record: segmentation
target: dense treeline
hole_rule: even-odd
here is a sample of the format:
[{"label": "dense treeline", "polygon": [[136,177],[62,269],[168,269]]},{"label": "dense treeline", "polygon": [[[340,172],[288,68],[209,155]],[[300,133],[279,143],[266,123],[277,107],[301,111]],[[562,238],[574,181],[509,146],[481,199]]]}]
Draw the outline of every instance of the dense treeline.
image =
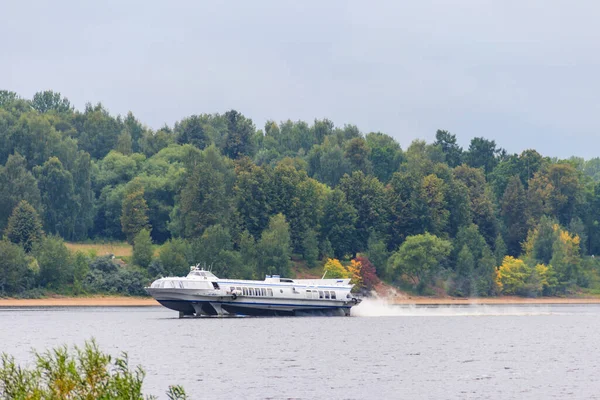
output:
[{"label": "dense treeline", "polygon": [[[258,130],[251,120],[233,109],[222,114],[196,114],[155,131],[145,126],[132,115],[113,117],[101,104],[87,105],[83,111],[75,110],[67,99],[52,91],[39,92],[29,101],[12,92],[0,91],[0,229],[5,239],[0,244],[0,293],[17,293],[41,287],[52,288],[68,287],[78,292],[111,291],[141,294],[142,284],[154,275],[184,273],[191,263],[204,262],[213,266],[217,274],[249,278],[271,273],[290,274],[291,259],[302,260],[310,267],[327,260],[355,261],[345,271],[351,275],[362,265],[372,266],[380,278],[425,292],[434,288],[456,295],[538,294],[563,294],[598,286],[598,266],[594,258],[600,246],[600,159],[550,159],[533,150],[510,155],[493,141],[476,136],[464,150],[450,132],[439,130],[433,143],[417,140],[404,149],[390,136],[376,131],[364,135],[353,125],[337,127],[329,120],[268,122]],[[121,268],[110,259],[69,253],[62,241],[91,240],[125,240],[134,244],[133,267]],[[156,253],[152,245],[162,245]]]}]

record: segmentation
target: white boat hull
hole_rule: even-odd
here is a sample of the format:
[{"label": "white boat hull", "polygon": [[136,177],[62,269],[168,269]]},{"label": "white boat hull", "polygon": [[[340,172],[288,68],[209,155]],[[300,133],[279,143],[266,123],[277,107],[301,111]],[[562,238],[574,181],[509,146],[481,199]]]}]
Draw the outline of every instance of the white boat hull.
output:
[{"label": "white boat hull", "polygon": [[187,277],[169,277],[156,280],[145,290],[162,305],[179,312],[180,317],[189,316],[262,315],[299,315],[308,314],[331,315],[350,315],[350,308],[361,301],[352,296],[350,279],[293,279],[267,276],[264,281],[219,279],[208,271],[193,267]]},{"label": "white boat hull", "polygon": [[147,288],[148,293],[154,297],[161,305],[179,312],[186,316],[209,316],[232,315],[287,315],[291,316],[307,314],[326,315],[349,315],[351,307],[355,305],[355,301],[305,299],[271,298],[252,298],[241,296],[234,298],[229,295],[225,296],[213,295],[199,295],[194,289],[157,289]]}]

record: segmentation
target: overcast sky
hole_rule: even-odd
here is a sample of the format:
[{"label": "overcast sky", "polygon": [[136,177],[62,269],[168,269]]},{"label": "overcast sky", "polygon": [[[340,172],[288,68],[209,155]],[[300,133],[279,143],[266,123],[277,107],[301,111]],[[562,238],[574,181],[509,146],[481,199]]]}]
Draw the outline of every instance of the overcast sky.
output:
[{"label": "overcast sky", "polygon": [[26,1],[0,1],[0,89],[12,90],[29,99],[39,90],[53,89],[68,97],[79,110],[88,102],[101,102],[114,114],[125,114],[130,110],[144,123],[156,129],[191,114],[221,112],[233,108],[252,118],[259,129],[267,119],[311,120],[326,117],[338,124],[356,124],[362,132],[381,131],[394,136],[405,149],[415,137],[432,141],[438,128],[454,132],[464,147],[474,135],[492,139],[512,153],[533,147],[547,156],[600,156],[597,120],[600,115],[600,4],[593,1],[507,1],[464,0],[446,1],[190,1]]}]

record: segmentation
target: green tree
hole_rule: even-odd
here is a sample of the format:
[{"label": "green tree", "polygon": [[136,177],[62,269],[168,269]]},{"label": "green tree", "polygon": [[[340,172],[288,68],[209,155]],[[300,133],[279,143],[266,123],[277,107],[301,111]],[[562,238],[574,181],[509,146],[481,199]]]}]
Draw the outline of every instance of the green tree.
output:
[{"label": "green tree", "polygon": [[52,111],[61,112],[68,112],[72,110],[72,107],[69,101],[65,96],[61,98],[61,94],[58,92],[54,92],[50,90],[46,91],[40,92],[35,93],[31,102],[31,106],[36,110],[41,113]]},{"label": "green tree", "polygon": [[526,239],[528,227],[527,204],[526,194],[520,179],[518,176],[512,176],[502,198],[501,205],[501,213],[506,229],[506,244],[509,255],[516,256],[520,254],[521,250],[521,243]]},{"label": "green tree", "polygon": [[351,171],[361,171],[367,175],[372,173],[372,165],[370,159],[370,154],[371,150],[365,140],[361,137],[350,140],[346,143],[344,155],[349,162],[351,167]]},{"label": "green tree", "polygon": [[133,263],[142,267],[147,268],[152,260],[154,251],[153,248],[149,230],[144,228],[143,227],[136,235],[133,242]]},{"label": "green tree", "polygon": [[457,179],[463,183],[467,187],[469,194],[472,222],[478,226],[479,230],[484,237],[489,246],[493,244],[498,232],[498,224],[496,218],[496,213],[491,190],[487,187],[485,177],[482,170],[462,165],[455,168],[454,172]]},{"label": "green tree", "polygon": [[321,242],[327,241],[332,249],[333,253],[328,255],[334,255],[338,258],[343,258],[344,256],[352,253],[355,247],[356,233],[356,224],[358,216],[356,209],[346,201],[346,196],[341,190],[336,189],[329,193],[325,202],[323,216],[321,223]]},{"label": "green tree", "polygon": [[385,274],[386,270],[387,262],[390,255],[387,250],[387,246],[385,241],[382,236],[375,233],[371,233],[368,243],[367,254],[370,264],[373,265],[376,270],[377,275],[382,276]]},{"label": "green tree", "polygon": [[262,276],[266,274],[278,274],[282,276],[289,276],[290,270],[291,246],[291,241],[289,231],[289,225],[282,214],[277,214],[270,219],[267,229],[263,232],[257,245],[258,253],[258,275]]},{"label": "green tree", "polygon": [[477,267],[475,277],[474,294],[478,296],[491,296],[496,294],[498,290],[496,281],[497,271],[497,265],[501,265],[501,262],[496,264],[496,259],[488,246],[485,246],[482,252],[481,257],[477,262]]},{"label": "green tree", "polygon": [[485,240],[479,231],[478,227],[474,224],[471,223],[460,228],[453,242],[453,250],[451,254],[451,265],[455,266],[456,271],[459,267],[458,263],[459,253],[465,245],[474,258],[474,260],[478,260],[482,257],[482,253],[487,245]]},{"label": "green tree", "polygon": [[303,240],[303,248],[304,250],[302,255],[304,260],[306,261],[307,266],[311,268],[316,266],[317,264],[319,252],[317,235],[315,231],[311,229],[306,231]]},{"label": "green tree", "polygon": [[422,291],[440,269],[451,252],[452,246],[450,242],[428,233],[419,235],[409,236],[396,252],[392,254],[388,261],[388,275],[396,279],[400,278],[404,275],[411,279],[414,285],[418,287]]},{"label": "green tree", "polygon": [[189,243],[183,239],[179,238],[173,238],[165,242],[160,249],[159,256],[160,261],[167,275],[179,276],[183,276],[187,274],[189,269],[190,263],[187,258],[189,257],[190,251]]},{"label": "green tree", "polygon": [[241,233],[239,246],[242,264],[243,264],[245,272],[244,276],[248,278],[252,278],[254,273],[256,272],[258,260],[258,251],[254,237],[246,230]]},{"label": "green tree", "polygon": [[399,144],[390,136],[379,132],[373,133],[373,132],[366,135],[365,139],[370,149],[369,158],[373,169],[373,173],[380,181],[385,183],[388,182],[392,175],[398,168],[403,159],[402,151]]},{"label": "green tree", "polygon": [[28,267],[29,263],[23,248],[6,240],[0,240],[0,269],[0,292],[4,295],[9,294],[16,294],[28,288],[31,277],[31,272]]},{"label": "green tree", "polygon": [[255,131],[255,128],[252,120],[245,117],[234,109],[226,112],[224,116],[227,124],[227,134],[223,150],[226,155],[233,159],[238,158],[243,155],[252,156],[254,152],[254,147],[251,139]]},{"label": "green tree", "polygon": [[80,151],[76,159],[72,174],[73,178],[74,193],[77,206],[74,224],[74,228],[73,239],[82,240],[88,237],[89,231],[93,228],[95,212],[95,199],[91,184],[92,174],[92,165],[90,156],[87,152]]},{"label": "green tree", "polygon": [[467,245],[464,245],[458,254],[456,270],[456,276],[455,293],[460,296],[469,296],[472,292],[472,285],[473,275],[475,268],[475,260]]},{"label": "green tree", "polygon": [[36,211],[27,201],[23,200],[15,207],[9,221],[5,233],[8,240],[23,247],[26,252],[30,252],[35,243],[42,239],[42,226]]},{"label": "green tree", "polygon": [[508,252],[507,247],[503,239],[501,234],[498,234],[494,243],[494,255],[497,265],[501,265],[502,261],[507,254]]},{"label": "green tree", "polygon": [[529,183],[530,212],[536,221],[544,214],[549,214],[553,216],[563,225],[567,225],[575,215],[575,212],[582,199],[582,185],[579,179],[580,172],[575,169],[571,164],[552,164],[536,173]]},{"label": "green tree", "polygon": [[463,151],[461,147],[457,144],[456,136],[447,131],[443,130],[437,130],[436,135],[436,140],[434,143],[435,146],[439,146],[445,155],[445,159],[447,164],[452,168],[453,168],[461,164]]},{"label": "green tree", "polygon": [[14,92],[6,90],[0,90],[0,107],[5,107],[9,105],[11,103],[15,101],[20,99],[20,97]]},{"label": "green tree", "polygon": [[58,289],[64,285],[72,282],[73,274],[72,255],[64,243],[63,239],[57,236],[50,235],[34,245],[32,252],[38,263],[39,267],[40,284],[45,287],[49,288]]},{"label": "green tree", "polygon": [[134,239],[140,231],[150,228],[147,215],[148,207],[144,197],[144,189],[139,181],[131,185],[128,190],[122,204],[121,223],[123,233],[127,236],[127,239],[130,244],[134,243]]},{"label": "green tree", "polygon": [[25,200],[36,209],[40,214],[43,210],[40,192],[36,178],[26,169],[27,165],[26,159],[18,154],[14,154],[9,156],[4,168],[0,166],[0,231],[5,229],[8,219],[12,211],[21,200]]},{"label": "green tree", "polygon": [[201,150],[208,146],[210,143],[210,139],[206,131],[206,123],[201,116],[193,115],[184,119],[175,125],[175,133],[177,137],[177,142],[180,144],[190,144]]},{"label": "green tree", "polygon": [[87,104],[83,115],[80,115],[81,123],[78,123],[78,138],[81,149],[87,152],[95,159],[101,159],[112,150],[116,148],[119,136],[122,131],[122,122],[112,117],[100,103],[95,106]]},{"label": "green tree", "polygon": [[554,228],[556,224],[550,217],[543,216],[536,228],[530,231],[524,246],[524,251],[530,260],[529,264],[540,263],[547,265],[550,264],[553,254],[553,246],[558,234],[558,230]]},{"label": "green tree", "polygon": [[47,232],[54,234],[58,234],[66,238],[73,238],[75,222],[78,208],[79,208],[74,186],[72,174],[64,168],[60,160],[56,157],[52,157],[41,167],[37,167],[36,172],[38,176],[38,183],[41,193],[42,201],[44,208],[44,224]]},{"label": "green tree", "polygon": [[501,150],[496,148],[496,144],[494,140],[490,140],[480,137],[476,137],[471,140],[468,151],[466,152],[464,157],[466,162],[470,167],[477,168],[483,168],[484,172],[487,174],[491,172],[497,164],[498,161],[496,156]]},{"label": "green tree", "polygon": [[366,250],[370,231],[383,232],[387,232],[388,206],[384,186],[378,179],[372,176],[367,176],[361,171],[354,171],[351,176],[345,175],[340,182],[339,188],[343,191],[346,196],[347,201],[357,210],[358,216],[356,223],[356,246],[353,253],[360,251]]},{"label": "green tree", "polygon": [[119,136],[117,141],[116,150],[119,152],[124,155],[130,155],[132,152],[132,139],[131,135],[127,130],[123,130]]},{"label": "green tree", "polygon": [[216,147],[210,146],[199,155],[187,162],[187,171],[184,184],[172,215],[171,231],[179,235],[187,238],[200,236],[206,228],[217,223],[228,224],[231,215],[233,202],[233,186],[235,178],[232,161],[220,155]]},{"label": "green tree", "polygon": [[253,236],[258,237],[267,225],[271,214],[272,176],[272,169],[261,167],[249,163],[245,168],[239,165],[236,169],[236,181],[234,189],[236,200],[236,209],[241,221],[242,228],[248,230]]}]

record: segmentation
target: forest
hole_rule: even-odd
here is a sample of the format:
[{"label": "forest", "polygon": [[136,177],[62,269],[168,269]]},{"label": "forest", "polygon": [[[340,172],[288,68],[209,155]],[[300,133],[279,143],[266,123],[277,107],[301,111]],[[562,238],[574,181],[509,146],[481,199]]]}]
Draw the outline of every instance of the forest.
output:
[{"label": "forest", "polygon": [[[512,155],[488,138],[474,137],[466,150],[459,145],[455,134],[439,129],[434,142],[418,140],[402,145],[385,132],[362,133],[355,125],[336,126],[331,120],[266,122],[262,129],[238,111],[192,115],[155,131],[131,114],[112,116],[104,105],[88,103],[81,112],[57,91],[41,91],[28,100],[11,91],[0,91],[0,295],[30,297],[53,293],[72,295],[107,293],[143,295],[143,286],[158,276],[185,274],[191,264],[209,264],[217,276],[260,279],[272,273],[293,277],[297,268],[326,268],[329,276],[351,276],[358,290],[369,291],[379,280],[411,292],[430,295],[473,296],[517,295],[526,296],[566,296],[600,293],[600,265],[593,256],[600,251],[600,158],[547,158],[532,148]],[[133,245],[133,256],[123,259],[68,249],[67,242],[101,242],[126,241]]]}]

